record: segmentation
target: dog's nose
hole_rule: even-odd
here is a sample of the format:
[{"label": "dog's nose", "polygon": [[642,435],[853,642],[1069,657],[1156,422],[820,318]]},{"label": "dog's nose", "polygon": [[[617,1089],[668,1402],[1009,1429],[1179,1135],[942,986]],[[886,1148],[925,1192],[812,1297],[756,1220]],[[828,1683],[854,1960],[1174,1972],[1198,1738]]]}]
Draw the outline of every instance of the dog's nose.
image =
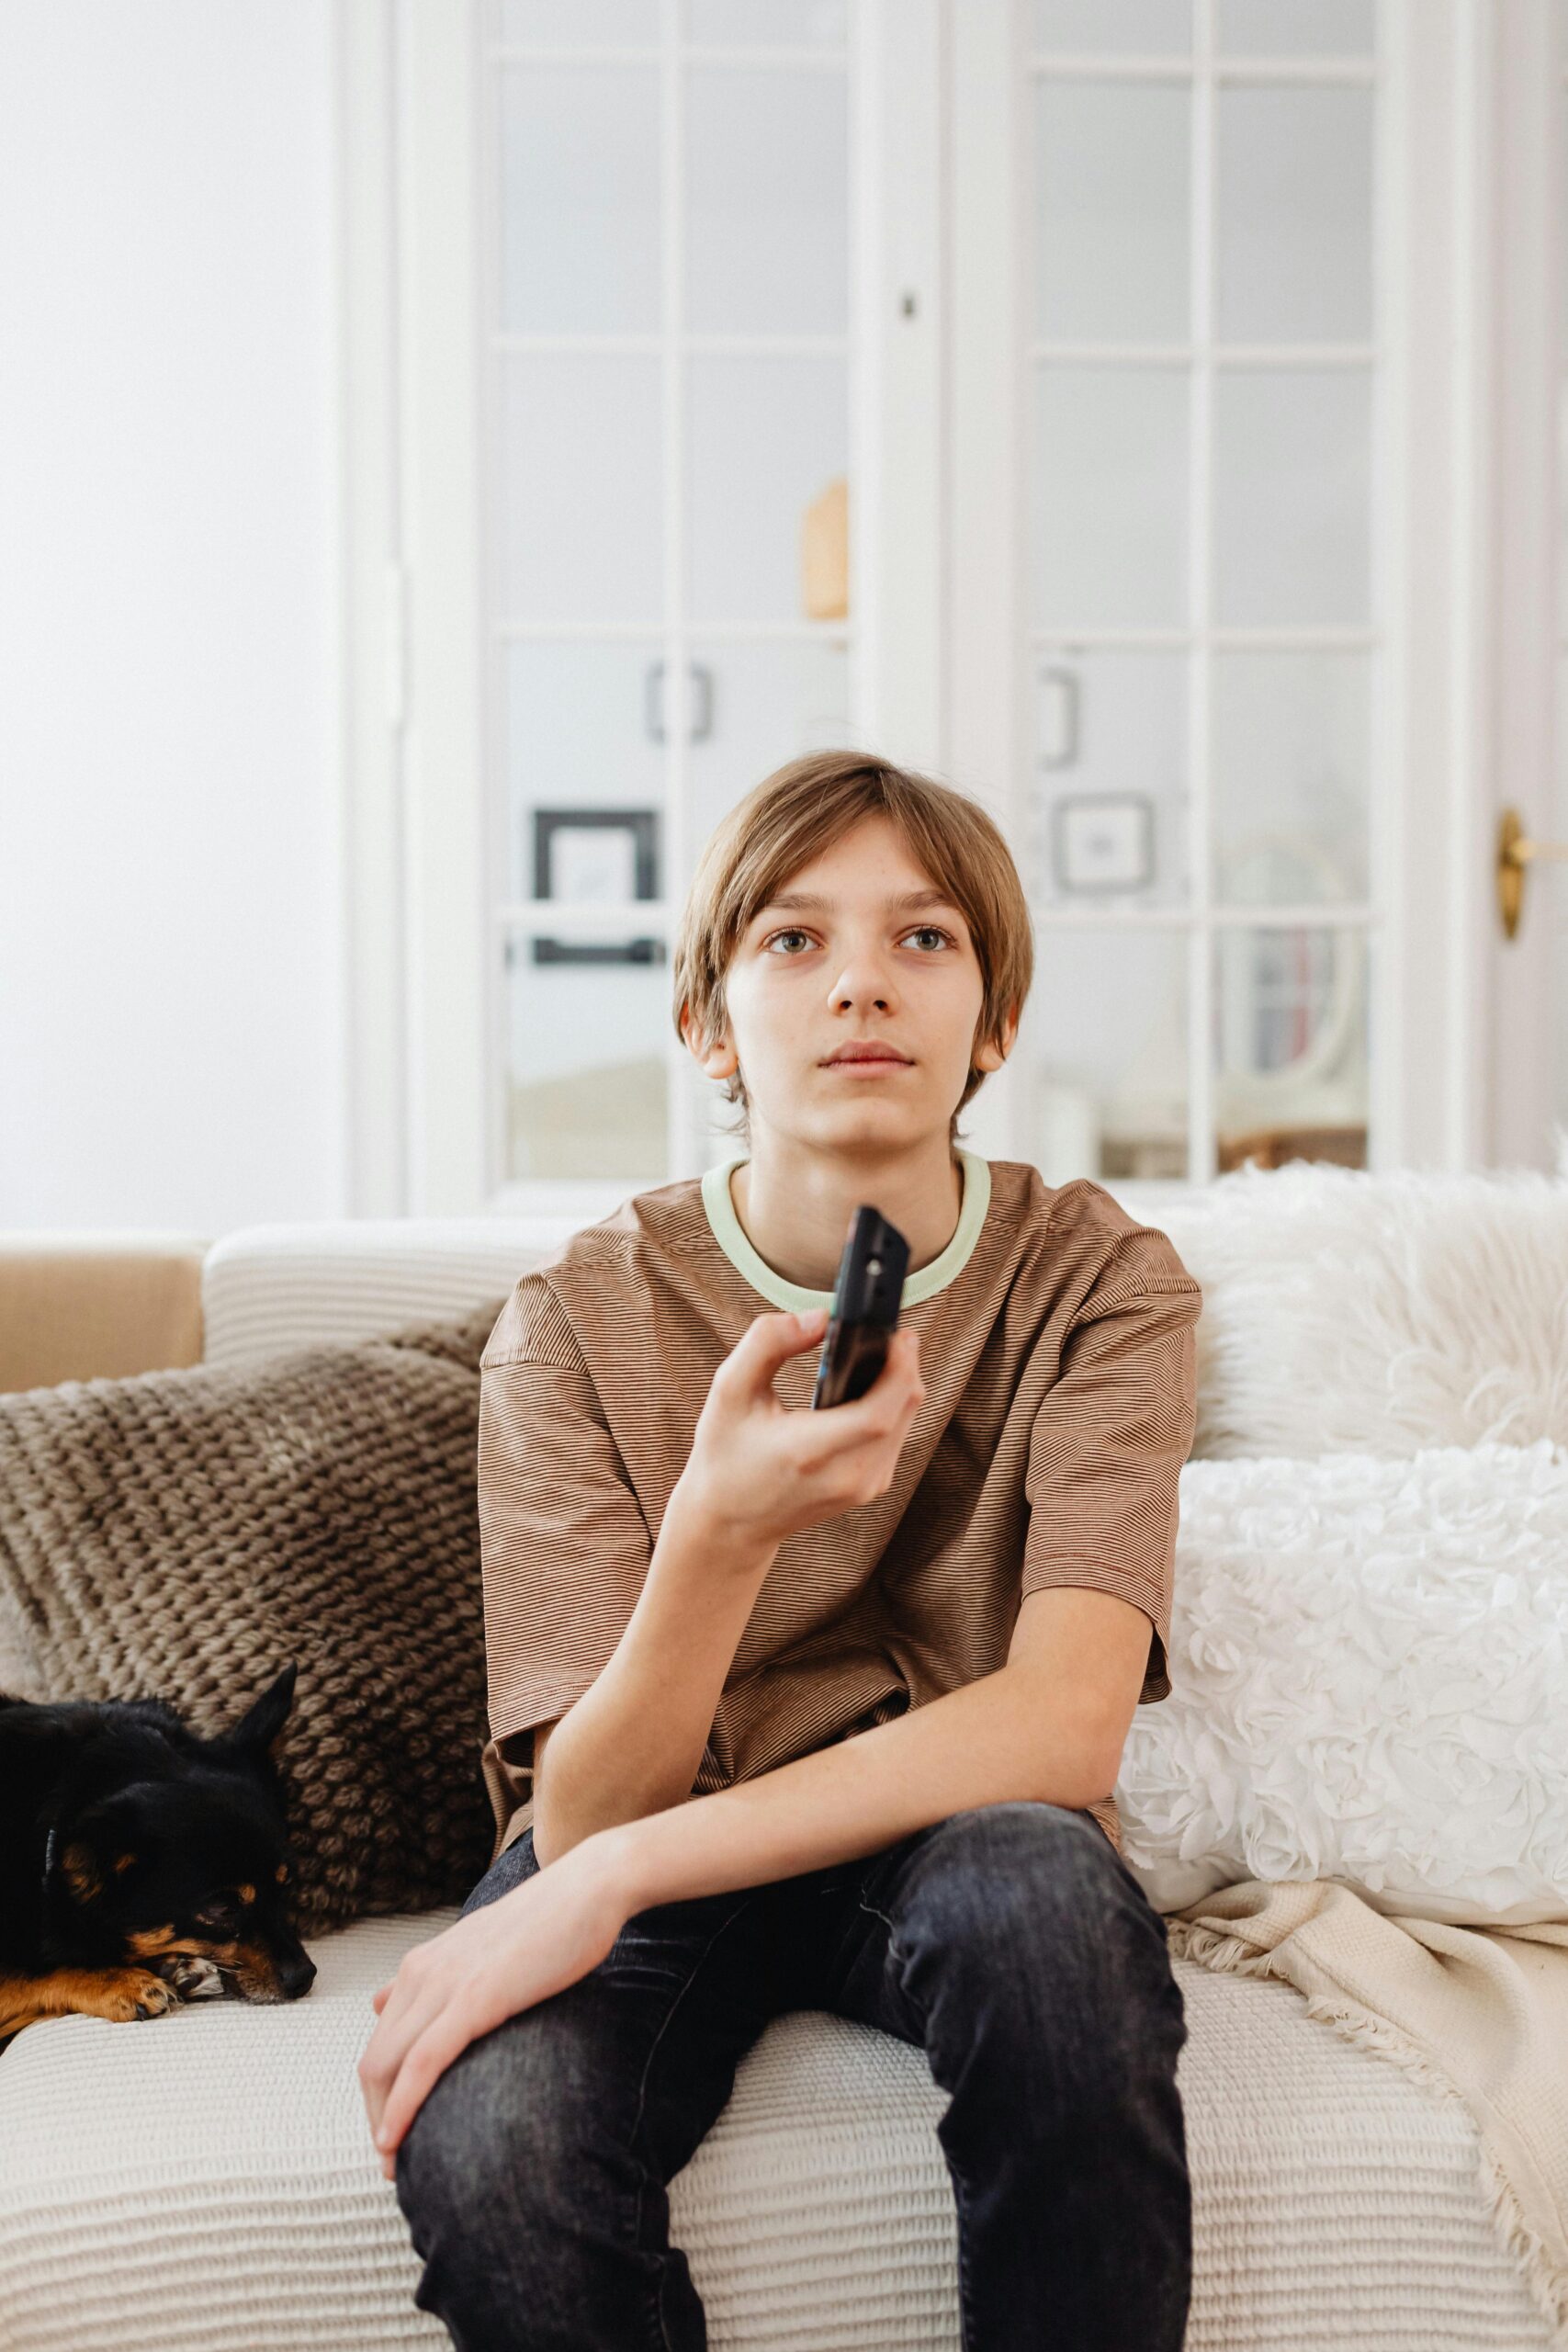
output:
[{"label": "dog's nose", "polygon": [[279,1982],[284,1996],[289,2000],[299,1997],[308,1991],[317,1973],[316,1964],[307,1956],[302,1954],[299,1960],[283,1963],[278,1970]]}]

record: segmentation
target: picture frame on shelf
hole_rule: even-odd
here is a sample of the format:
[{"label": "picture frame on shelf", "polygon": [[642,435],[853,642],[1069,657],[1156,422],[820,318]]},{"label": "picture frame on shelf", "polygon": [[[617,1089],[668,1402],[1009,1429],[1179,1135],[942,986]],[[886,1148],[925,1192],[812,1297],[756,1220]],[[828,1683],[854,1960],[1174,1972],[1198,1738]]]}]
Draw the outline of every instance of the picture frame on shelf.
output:
[{"label": "picture frame on shelf", "polygon": [[[565,903],[625,903],[636,899],[656,899],[660,891],[659,810],[653,808],[576,807],[536,808],[532,813],[532,876],[535,899],[557,899]],[[591,941],[536,935],[531,945],[535,964],[661,964],[665,959],[665,942],[659,937],[634,937],[624,940]]]},{"label": "picture frame on shelf", "polygon": [[1065,895],[1134,891],[1147,887],[1155,878],[1154,804],[1148,797],[1138,793],[1064,795],[1055,802],[1052,814],[1052,862],[1056,888]]}]

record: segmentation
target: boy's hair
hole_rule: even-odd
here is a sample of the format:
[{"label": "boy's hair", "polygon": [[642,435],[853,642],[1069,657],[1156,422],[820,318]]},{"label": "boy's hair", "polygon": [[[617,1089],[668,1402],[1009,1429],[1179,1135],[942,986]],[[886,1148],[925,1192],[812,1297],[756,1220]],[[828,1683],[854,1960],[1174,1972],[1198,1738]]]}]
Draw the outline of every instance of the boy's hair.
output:
[{"label": "boy's hair", "polygon": [[[983,1043],[1000,1045],[1007,1012],[1024,1004],[1033,973],[1032,927],[1022,885],[1005,839],[983,806],[950,786],[862,751],[829,749],[808,753],[773,771],[725,816],[703,848],[680,920],[673,959],[673,1016],[678,1035],[683,1004],[703,1041],[711,1041],[726,1028],[725,978],[737,945],[755,916],[797,871],[868,816],[884,815],[899,830],[914,859],[952,899],[965,918],[983,976],[984,994],[971,1056]],[[724,1082],[725,1098],[741,1105],[740,1135],[749,1137],[747,1091],[739,1070]],[[966,1082],[950,1124],[950,1139],[956,1136],[958,1114],[984,1080],[972,1060]]]}]

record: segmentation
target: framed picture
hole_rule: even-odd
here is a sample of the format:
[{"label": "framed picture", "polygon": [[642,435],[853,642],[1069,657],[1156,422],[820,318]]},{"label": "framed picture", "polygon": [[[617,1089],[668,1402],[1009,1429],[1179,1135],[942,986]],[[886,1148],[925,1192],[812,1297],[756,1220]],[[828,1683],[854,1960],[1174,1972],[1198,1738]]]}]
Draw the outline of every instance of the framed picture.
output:
[{"label": "framed picture", "polygon": [[1153,803],[1141,794],[1062,796],[1053,810],[1053,863],[1056,885],[1062,892],[1122,892],[1141,888],[1155,879]]},{"label": "framed picture", "polygon": [[[659,897],[658,809],[578,807],[533,810],[533,894],[536,899],[554,899],[569,903],[615,904]],[[532,959],[537,964],[654,964],[665,961],[665,943],[657,937],[592,942],[535,936]]]}]

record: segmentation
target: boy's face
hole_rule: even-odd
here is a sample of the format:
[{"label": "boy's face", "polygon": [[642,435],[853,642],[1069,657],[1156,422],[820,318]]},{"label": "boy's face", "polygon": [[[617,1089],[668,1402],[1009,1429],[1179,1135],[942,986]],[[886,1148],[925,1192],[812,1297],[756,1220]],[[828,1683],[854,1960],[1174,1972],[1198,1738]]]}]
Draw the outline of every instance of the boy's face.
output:
[{"label": "boy's face", "polygon": [[[739,1065],[747,1089],[751,1126],[826,1148],[874,1145],[895,1149],[947,1129],[973,1065],[994,1069],[1005,1057],[993,1046],[975,1046],[984,989],[980,967],[964,916],[919,865],[887,818],[868,818],[784,883],[739,941],[725,983],[729,1027],[721,1041],[692,1041],[709,1077],[723,1080]],[[873,1040],[891,1047],[897,1058],[858,1062],[833,1059],[845,1045]]]}]

